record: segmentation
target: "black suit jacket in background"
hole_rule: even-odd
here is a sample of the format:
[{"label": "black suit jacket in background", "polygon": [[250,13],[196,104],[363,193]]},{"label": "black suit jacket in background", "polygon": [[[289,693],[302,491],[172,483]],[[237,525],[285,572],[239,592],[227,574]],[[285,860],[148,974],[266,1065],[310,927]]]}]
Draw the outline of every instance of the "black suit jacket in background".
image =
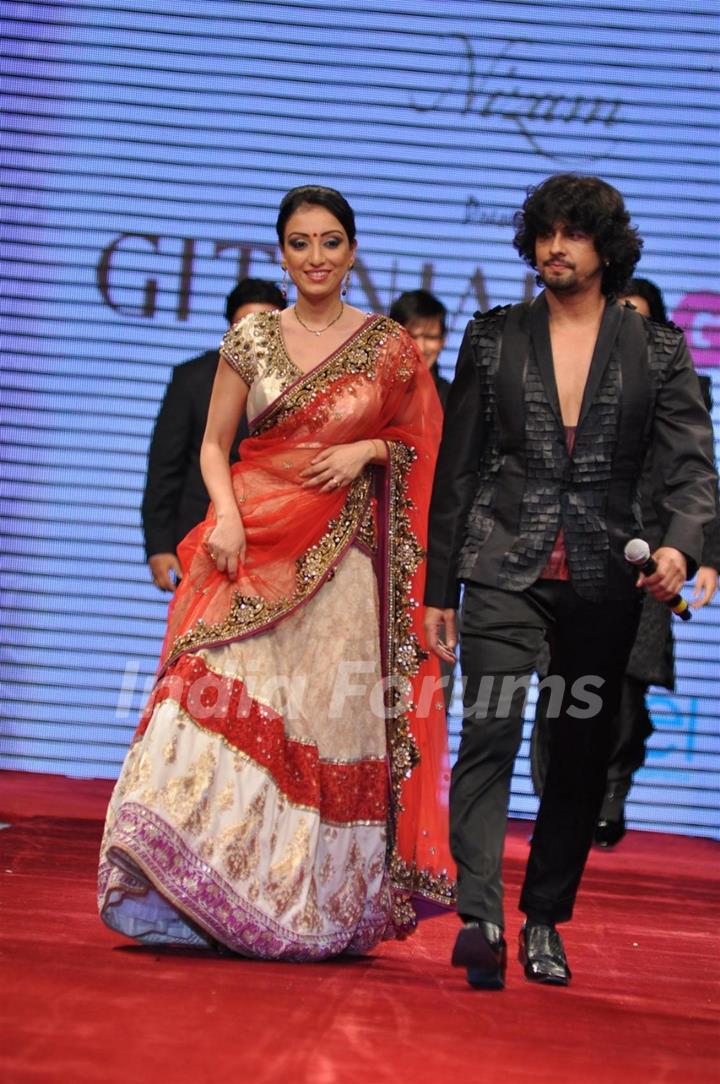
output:
[{"label": "black suit jacket in background", "polygon": [[[628,676],[646,685],[652,684],[674,690],[675,683],[674,638],[672,628],[675,620],[667,605],[647,593],[644,597],[639,627],[626,670]],[[643,517],[643,536],[653,551],[662,543],[663,529],[655,504],[655,490],[662,485],[650,457],[645,466],[640,488]],[[714,518],[705,526],[703,550],[700,565],[713,567],[720,572],[720,506],[716,487],[716,504]],[[712,408],[711,382],[709,377],[698,374],[702,395],[709,412]]]},{"label": "black suit jacket in background", "polygon": [[691,576],[703,550],[703,525],[713,519],[715,478],[712,462],[712,428],[682,332],[671,326],[653,324],[631,309],[608,298],[588,376],[572,457],[568,454],[553,369],[546,300],[543,293],[532,302],[496,309],[469,322],[449,397],[431,503],[426,604],[442,608],[457,607],[460,581],[465,580],[521,591],[540,578],[561,525],[574,589],[588,599],[622,598],[635,591],[635,571],[622,559],[626,539],[642,532],[637,485],[649,446],[662,480],[663,543],[686,553]]},{"label": "black suit jacket in background", "polygon": [[446,409],[451,383],[439,374],[437,362],[430,369],[430,373],[433,379],[443,411]]},{"label": "black suit jacket in background", "polygon": [[[142,519],[147,557],[160,553],[175,553],[180,540],[205,517],[210,500],[200,472],[200,450],[204,433],[214,379],[219,361],[219,351],[212,350],[175,367],[157,417],[149,451],[147,476],[142,506]],[[248,435],[247,421],[243,418],[231,450],[230,463],[239,459],[238,443]]]}]

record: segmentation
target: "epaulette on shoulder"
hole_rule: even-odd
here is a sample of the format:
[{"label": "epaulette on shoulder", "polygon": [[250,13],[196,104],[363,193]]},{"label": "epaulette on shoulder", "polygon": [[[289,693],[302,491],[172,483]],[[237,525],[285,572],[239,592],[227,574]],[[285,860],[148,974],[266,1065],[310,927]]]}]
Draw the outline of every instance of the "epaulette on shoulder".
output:
[{"label": "epaulette on shoulder", "polygon": [[646,325],[652,335],[666,331],[671,332],[682,334],[683,330],[671,320],[658,320],[645,315],[639,312],[631,302],[625,300],[624,307],[637,315]]},{"label": "epaulette on shoulder", "polygon": [[493,318],[506,313],[513,307],[512,304],[505,304],[496,306],[484,312],[478,310],[473,315],[473,319],[477,320]]},{"label": "epaulette on shoulder", "polygon": [[667,347],[674,349],[678,341],[683,336],[683,330],[671,321],[657,321],[646,317],[646,322],[652,339],[657,343]]},{"label": "epaulette on shoulder", "polygon": [[502,323],[510,310],[513,306],[509,304],[494,307],[486,312],[476,312],[470,324],[470,335],[473,342],[492,334]]},{"label": "epaulette on shoulder", "polygon": [[667,329],[671,331],[683,333],[681,328],[671,320],[659,321],[661,320],[655,320],[651,318],[647,318],[650,325],[662,329]]}]

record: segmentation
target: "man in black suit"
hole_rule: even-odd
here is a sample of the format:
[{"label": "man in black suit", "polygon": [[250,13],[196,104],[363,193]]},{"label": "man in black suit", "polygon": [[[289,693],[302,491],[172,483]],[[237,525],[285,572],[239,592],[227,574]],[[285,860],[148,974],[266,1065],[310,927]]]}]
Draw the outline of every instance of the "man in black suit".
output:
[{"label": "man in black suit", "polygon": [[[501,865],[511,775],[520,740],[527,688],[543,638],[550,639],[551,728],[549,764],[519,906],[527,918],[520,934],[520,959],[529,980],[566,986],[571,974],[556,924],[570,919],[602,799],[608,759],[609,732],[640,611],[636,582],[663,602],[672,597],[696,568],[703,546],[703,526],[715,512],[712,428],[681,331],[654,324],[615,300],[639,258],[641,244],[618,191],[597,178],[555,175],[530,192],[516,219],[515,246],[546,288],[533,302],[499,308],[473,319],[466,330],[448,403],[431,507],[425,627],[429,645],[442,659],[455,647],[459,583],[465,584],[461,625],[461,662],[465,679],[464,726],[450,793],[451,843],[459,874],[458,909],[464,923],[454,948],[453,964],[465,967],[471,986],[502,988],[506,956]],[[626,540],[642,533],[637,493],[642,464],[651,446],[662,482],[663,540],[654,553],[658,571],[640,579],[622,557]]]},{"label": "man in black suit", "polygon": [[[667,606],[649,595],[644,598],[636,638],[624,675],[619,709],[611,727],[611,748],[605,793],[594,832],[594,842],[603,848],[614,847],[625,835],[625,803],[631,787],[634,773],[644,765],[647,741],[654,729],[646,699],[650,685],[663,686],[672,692],[675,687],[675,673],[673,628],[677,620]],[[720,509],[716,495],[715,517],[705,526],[702,559],[696,575],[690,607],[696,609],[710,603],[716,592],[720,567]],[[662,543],[664,528],[657,515],[655,493],[656,484],[651,456],[644,467],[639,489],[644,539],[653,549]],[[661,291],[652,281],[635,277],[627,286],[627,295],[620,299],[630,303],[643,315],[657,322],[668,323],[668,317]],[[539,697],[531,739],[531,774],[536,795],[542,795],[547,763],[549,728],[544,717],[545,697]],[[701,393],[708,411],[712,412],[712,393],[710,377],[698,374]],[[544,675],[546,654],[544,650],[537,672]],[[662,478],[657,484],[662,491]]]},{"label": "man in black suit", "polygon": [[[213,384],[219,360],[219,350],[211,350],[180,365],[174,369],[157,417],[149,452],[147,477],[142,505],[142,516],[146,553],[153,581],[160,590],[173,591],[182,572],[176,552],[178,543],[206,515],[209,499],[201,474],[199,458]],[[225,316],[231,325],[250,313],[283,309],[286,301],[279,289],[268,281],[247,278],[238,283],[226,299]],[[231,462],[238,460],[238,443],[248,435],[247,424],[243,418],[233,445]]]}]

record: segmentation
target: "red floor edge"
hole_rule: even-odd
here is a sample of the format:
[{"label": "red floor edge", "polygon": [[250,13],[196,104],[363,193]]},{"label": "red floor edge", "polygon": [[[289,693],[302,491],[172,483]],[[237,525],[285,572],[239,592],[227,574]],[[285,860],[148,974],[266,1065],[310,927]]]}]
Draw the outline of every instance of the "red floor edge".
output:
[{"label": "red floor edge", "polygon": [[0,822],[2,925],[0,936],[3,995],[0,1006],[0,1078],[8,1084],[49,1081],[101,1084],[154,1082],[327,1084],[480,1082],[578,1084],[705,1084],[717,1079],[720,1062],[719,960],[720,847],[709,840],[631,831],[615,851],[592,851],[575,917],[563,932],[574,977],[569,989],[537,987],[524,980],[514,950],[521,917],[516,908],[531,823],[510,822],[505,865],[509,941],[514,951],[504,992],[472,991],[448,962],[458,922],[454,916],[427,920],[407,943],[387,943],[369,957],[303,965],[209,957],[197,952],[150,949],[126,941],[101,926],[95,909],[95,868],[105,806],[112,786],[107,781],[0,772]]}]

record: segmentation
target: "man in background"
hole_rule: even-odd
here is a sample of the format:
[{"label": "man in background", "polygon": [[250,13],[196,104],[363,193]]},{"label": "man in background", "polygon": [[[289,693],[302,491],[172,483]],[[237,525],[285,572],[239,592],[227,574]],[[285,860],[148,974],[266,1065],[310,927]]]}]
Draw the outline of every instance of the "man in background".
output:
[{"label": "man in background", "polygon": [[447,310],[443,303],[429,291],[422,289],[402,293],[392,304],[388,315],[406,329],[417,345],[433,378],[444,411],[450,386],[450,382],[440,375],[437,364],[439,355],[444,346],[447,332]]},{"label": "man in background", "polygon": [[[219,360],[219,349],[212,349],[179,365],[174,370],[157,417],[149,451],[148,468],[142,507],[142,517],[146,554],[154,584],[162,591],[174,591],[182,571],[176,552],[178,543],[206,515],[209,499],[201,474],[199,458],[213,384]],[[225,316],[231,326],[250,313],[276,310],[285,308],[284,296],[273,283],[258,279],[246,278],[237,284],[226,299]],[[231,463],[239,458],[238,445],[248,434],[247,423],[243,416],[231,453]]]},{"label": "man in background", "polygon": [[[424,289],[403,292],[392,304],[389,311],[389,317],[403,326],[416,344],[426,363],[434,382],[444,412],[451,384],[440,375],[437,362],[445,343],[447,332],[447,311],[445,306],[435,295]],[[455,662],[441,657],[440,668],[446,714],[449,714],[453,695]]]}]

